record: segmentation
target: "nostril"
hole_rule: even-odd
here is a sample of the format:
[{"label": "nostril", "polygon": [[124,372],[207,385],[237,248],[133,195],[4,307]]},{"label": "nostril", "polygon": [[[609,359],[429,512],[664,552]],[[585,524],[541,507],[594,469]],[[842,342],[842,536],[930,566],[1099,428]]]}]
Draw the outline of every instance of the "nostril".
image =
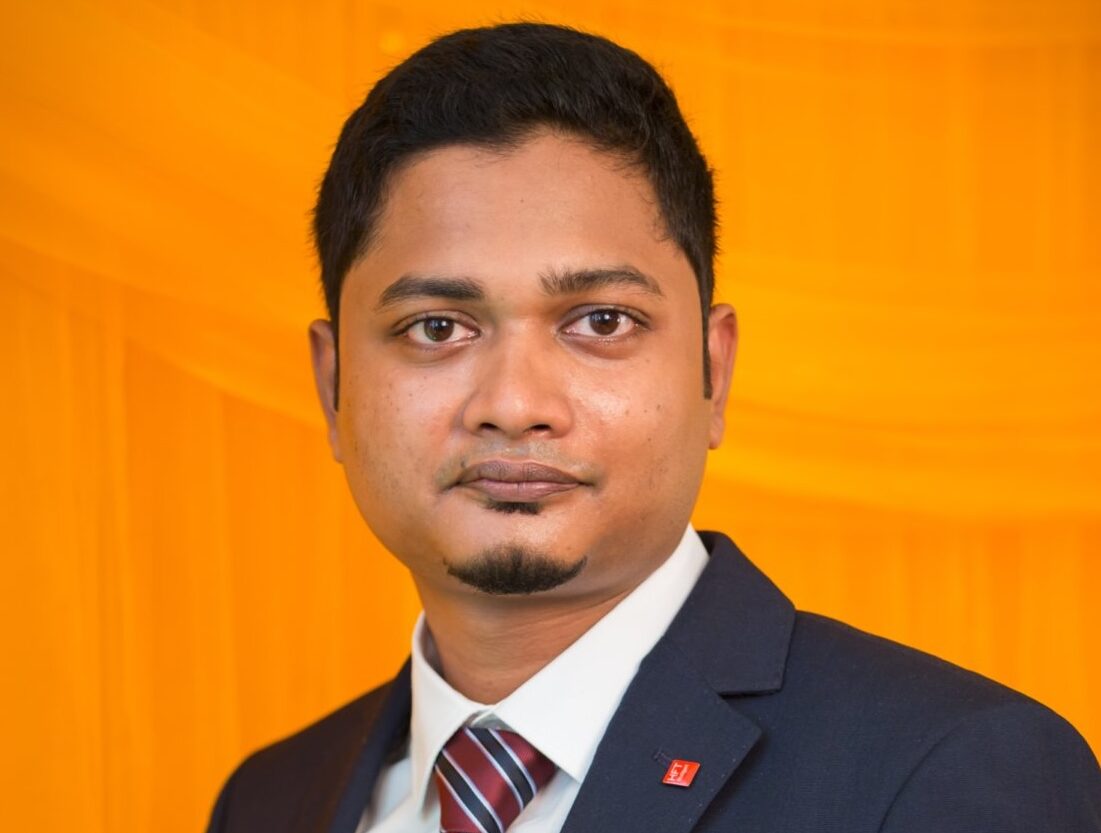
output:
[{"label": "nostril", "polygon": [[[526,430],[527,432],[542,433],[547,433],[553,430],[551,424],[541,423],[529,426]],[[487,422],[482,422],[479,426],[479,431],[485,432],[488,431],[501,431],[501,427],[493,423]]]}]

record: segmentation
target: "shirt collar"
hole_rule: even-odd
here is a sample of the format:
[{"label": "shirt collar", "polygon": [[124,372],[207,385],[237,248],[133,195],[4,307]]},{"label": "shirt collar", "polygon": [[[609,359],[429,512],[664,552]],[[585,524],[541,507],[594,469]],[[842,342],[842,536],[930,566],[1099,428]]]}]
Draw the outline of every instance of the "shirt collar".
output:
[{"label": "shirt collar", "polygon": [[708,562],[707,552],[696,532],[689,526],[673,553],[635,589],[568,648],[498,704],[490,705],[473,702],[452,688],[436,671],[435,648],[422,612],[412,638],[412,710],[410,738],[413,795],[423,807],[436,758],[447,741],[462,725],[505,727],[519,733],[578,783],[585,777],[603,734],[639,665],[667,629]]}]

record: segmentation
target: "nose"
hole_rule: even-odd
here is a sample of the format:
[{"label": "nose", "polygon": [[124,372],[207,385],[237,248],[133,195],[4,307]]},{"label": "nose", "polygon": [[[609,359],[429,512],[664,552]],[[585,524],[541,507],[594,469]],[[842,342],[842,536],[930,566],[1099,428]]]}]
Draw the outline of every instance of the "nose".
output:
[{"label": "nose", "polygon": [[552,339],[541,338],[539,333],[522,333],[499,333],[493,344],[484,345],[474,388],[463,409],[462,422],[467,431],[484,436],[497,436],[511,440],[528,439],[551,439],[568,433],[574,421],[568,390],[568,369],[559,361],[557,345]]}]

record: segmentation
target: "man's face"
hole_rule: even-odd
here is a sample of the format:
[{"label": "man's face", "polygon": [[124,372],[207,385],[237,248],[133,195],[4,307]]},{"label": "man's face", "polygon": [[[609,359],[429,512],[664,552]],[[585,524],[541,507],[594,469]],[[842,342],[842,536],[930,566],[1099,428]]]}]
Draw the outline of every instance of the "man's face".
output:
[{"label": "man's face", "polygon": [[598,596],[627,591],[648,575],[675,546],[687,523],[701,482],[707,449],[718,445],[735,337],[734,317],[728,307],[716,308],[709,327],[713,398],[703,398],[701,319],[696,279],[680,248],[664,234],[652,188],[636,170],[578,140],[547,131],[506,152],[456,145],[425,154],[394,176],[368,253],[348,272],[342,293],[339,329],[339,408],[331,408],[335,357],[329,325],[317,321],[310,330],[319,389],[329,419],[331,443],[362,515],[383,544],[410,568],[421,592],[485,593],[471,586],[500,566],[507,594],[509,577],[534,582],[541,598]]}]

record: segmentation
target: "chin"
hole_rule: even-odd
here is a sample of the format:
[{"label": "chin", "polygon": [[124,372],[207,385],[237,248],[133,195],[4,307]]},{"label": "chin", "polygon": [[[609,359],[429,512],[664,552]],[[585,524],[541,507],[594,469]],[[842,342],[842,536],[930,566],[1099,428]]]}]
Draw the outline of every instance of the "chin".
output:
[{"label": "chin", "polygon": [[499,596],[531,595],[550,591],[567,584],[581,574],[587,563],[587,556],[570,559],[563,559],[541,548],[513,541],[508,543],[491,544],[484,542],[482,548],[455,561],[444,560],[448,574],[462,583],[485,594]]}]

